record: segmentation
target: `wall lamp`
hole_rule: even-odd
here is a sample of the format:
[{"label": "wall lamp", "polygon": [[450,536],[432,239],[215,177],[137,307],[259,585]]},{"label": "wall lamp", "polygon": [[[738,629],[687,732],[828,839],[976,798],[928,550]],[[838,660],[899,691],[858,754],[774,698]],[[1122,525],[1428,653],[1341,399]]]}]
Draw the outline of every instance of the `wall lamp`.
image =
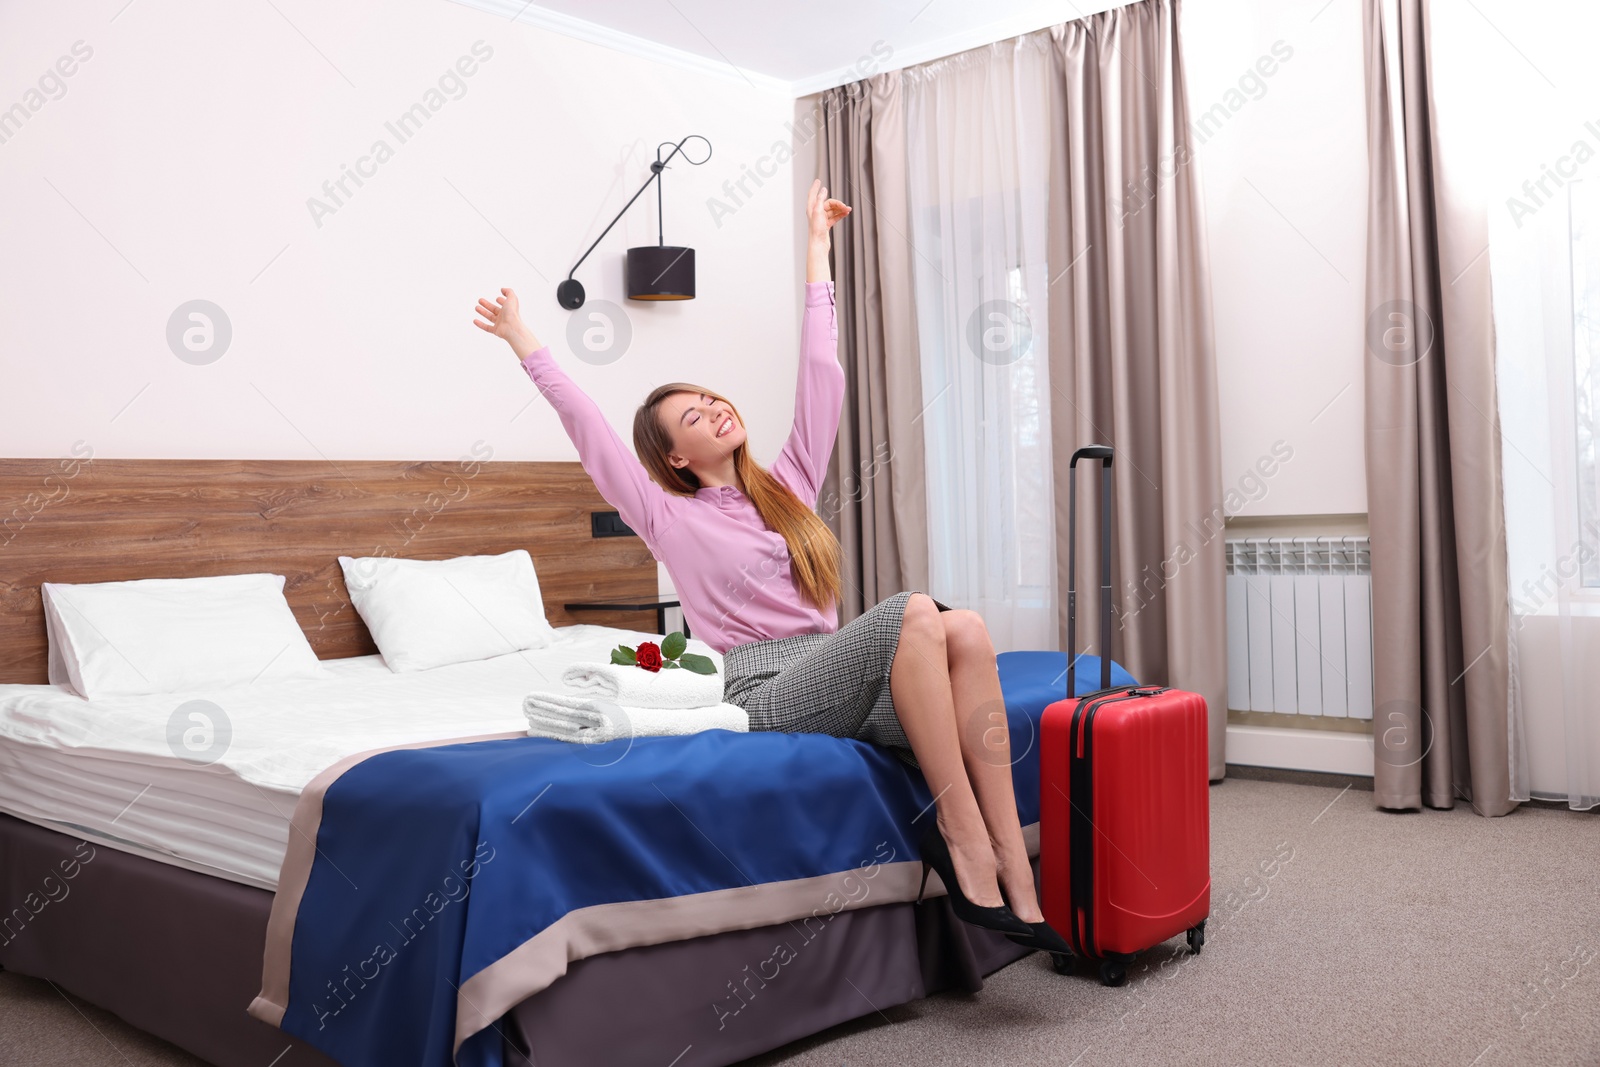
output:
[{"label": "wall lamp", "polygon": [[[656,160],[650,164],[651,175],[572,268],[567,279],[559,284],[557,290],[558,303],[565,309],[575,310],[583,306],[586,296],[583,286],[572,276],[588,256],[652,182],[656,183],[658,195],[658,245],[629,248],[626,253],[625,279],[628,299],[637,300],[682,300],[695,298],[695,256],[693,248],[664,245],[660,175],[672,158],[678,154],[688,140],[699,139],[707,145],[706,157],[696,162],[685,153],[685,159],[693,165],[702,165],[711,158],[712,145],[701,135],[690,135],[675,144],[665,142],[657,147]],[[673,150],[663,159],[660,150],[670,144]]]}]

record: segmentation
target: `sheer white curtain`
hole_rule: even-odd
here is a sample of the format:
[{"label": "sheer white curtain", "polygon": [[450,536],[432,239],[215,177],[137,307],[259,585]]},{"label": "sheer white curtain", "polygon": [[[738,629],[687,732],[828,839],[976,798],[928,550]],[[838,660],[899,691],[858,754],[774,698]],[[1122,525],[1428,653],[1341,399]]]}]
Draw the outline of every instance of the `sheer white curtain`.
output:
[{"label": "sheer white curtain", "polygon": [[998,650],[1052,648],[1058,645],[1051,456],[1045,249],[1049,134],[1049,37],[1032,33],[905,72],[903,84],[917,320],[920,335],[929,517],[930,595],[982,613]]},{"label": "sheer white curtain", "polygon": [[1508,215],[1490,218],[1512,631],[1512,719],[1513,799],[1565,799],[1574,810],[1600,805],[1600,518],[1595,434],[1600,390],[1600,177],[1572,181],[1517,226]]},{"label": "sheer white curtain", "polygon": [[[1511,635],[1510,749],[1512,800],[1559,800],[1580,811],[1600,805],[1600,494],[1595,436],[1600,390],[1600,124],[1592,105],[1600,96],[1600,70],[1592,63],[1592,42],[1600,31],[1600,12],[1592,3],[1563,0],[1545,8],[1535,23],[1512,0],[1483,0],[1481,10],[1436,5],[1436,54],[1460,92],[1471,96],[1469,127],[1480,153],[1473,175],[1483,183],[1489,210],[1489,262],[1493,287],[1498,413],[1501,436]],[[1544,28],[1537,56],[1514,52],[1501,31],[1518,26]]]}]

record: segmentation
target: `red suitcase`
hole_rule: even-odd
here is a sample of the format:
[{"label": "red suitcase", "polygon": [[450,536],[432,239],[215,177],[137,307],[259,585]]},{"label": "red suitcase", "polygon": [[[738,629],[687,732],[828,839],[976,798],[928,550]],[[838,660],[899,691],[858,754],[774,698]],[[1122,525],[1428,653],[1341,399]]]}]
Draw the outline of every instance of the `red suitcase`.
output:
[{"label": "red suitcase", "polygon": [[[1200,952],[1210,905],[1207,705],[1199,694],[1158,686],[1110,687],[1111,583],[1110,552],[1112,448],[1091,445],[1074,452],[1069,468],[1068,698],[1049,705],[1042,713],[1040,731],[1041,790],[1040,833],[1041,907],[1048,922],[1081,954],[1098,961],[1105,985],[1122,985],[1134,954],[1187,930],[1189,952]],[[1101,633],[1100,690],[1075,698],[1075,475],[1079,458],[1102,460]],[[1056,970],[1069,972],[1072,960],[1056,957]]]}]

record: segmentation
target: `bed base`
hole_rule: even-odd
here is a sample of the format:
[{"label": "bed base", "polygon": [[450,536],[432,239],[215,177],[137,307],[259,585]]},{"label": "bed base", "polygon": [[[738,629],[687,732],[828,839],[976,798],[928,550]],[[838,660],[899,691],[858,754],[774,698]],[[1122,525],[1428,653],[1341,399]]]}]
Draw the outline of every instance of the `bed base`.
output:
[{"label": "bed base", "polygon": [[[1028,952],[999,935],[959,922],[941,896],[923,904],[895,903],[839,912],[820,928],[787,923],[623,950],[576,962],[556,984],[516,1005],[498,1024],[508,1066],[587,1067],[595,1063],[723,1067],[843,1022],[946,989],[977,991],[985,976]],[[307,1044],[246,1015],[245,1008],[260,989],[262,954],[273,893],[96,845],[0,813],[0,968],[46,980],[219,1067],[330,1067],[334,1062]]]}]

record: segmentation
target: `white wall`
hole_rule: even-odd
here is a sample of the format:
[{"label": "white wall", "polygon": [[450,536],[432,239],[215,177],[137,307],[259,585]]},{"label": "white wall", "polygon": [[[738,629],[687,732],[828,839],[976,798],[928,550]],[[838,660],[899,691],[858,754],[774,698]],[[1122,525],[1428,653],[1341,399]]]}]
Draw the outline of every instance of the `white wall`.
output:
[{"label": "white wall", "polygon": [[[792,101],[721,78],[659,65],[439,0],[212,4],[191,0],[108,0],[80,5],[6,5],[0,13],[0,110],[22,105],[0,137],[0,375],[8,402],[0,426],[0,456],[65,456],[80,439],[99,457],[452,459],[484,441],[498,460],[573,460],[575,450],[504,344],[470,325],[475,298],[509,285],[521,294],[529,322],[629,438],[633,408],[654,383],[684,377],[726,390],[748,417],[757,454],[772,459],[789,429],[803,274],[792,233],[800,198],[785,167],[719,227],[704,201],[787,133]],[[716,154],[705,167],[674,165],[666,176],[667,241],[697,248],[699,298],[689,303],[630,304],[621,296],[623,248],[655,241],[655,193],[643,198],[578,273],[592,298],[626,304],[633,334],[625,356],[603,368],[572,360],[554,285],[644,179],[656,143],[692,133],[710,137]],[[219,304],[232,324],[231,346],[208,366],[181,362],[167,344],[168,316],[196,297]],[[404,144],[384,125],[421,100],[479,40],[493,55],[434,99],[438,111]],[[306,203],[382,139],[394,151],[319,227]],[[83,58],[59,84],[47,72],[78,43]]]},{"label": "white wall", "polygon": [[[91,55],[0,146],[0,368],[9,394],[25,396],[0,422],[0,455],[63,456],[81,439],[100,457],[454,458],[482,439],[501,460],[573,458],[559,427],[500,345],[468,324],[474,298],[506,284],[517,288],[539,333],[564,357],[569,316],[553,302],[554,284],[638,185],[656,141],[701,131],[717,145],[710,164],[668,172],[668,240],[697,247],[700,299],[682,304],[632,304],[620,298],[622,249],[655,238],[653,194],[638,204],[579,273],[592,297],[626,304],[634,335],[625,357],[605,367],[568,363],[621,428],[648,387],[671,377],[701,378],[731,393],[750,417],[758,455],[775,454],[791,413],[800,272],[794,226],[807,164],[783,168],[719,226],[704,201],[785,140],[793,105],[743,84],[669,67],[435,0],[351,4],[207,5],[189,0],[110,0],[80,9],[10,6],[0,16],[0,108],[29,103],[28,89],[80,40]],[[1241,513],[1247,517],[1364,513],[1361,404],[1365,141],[1358,8],[1212,0],[1185,5],[1183,31],[1195,118],[1221,103],[1226,116],[1197,149],[1212,257],[1225,481],[1233,487],[1281,439],[1294,451]],[[233,341],[216,363],[193,367],[172,355],[165,334],[173,309],[196,297],[216,302],[232,321]],[[494,52],[405,144],[385,129],[480,39]],[[306,203],[384,138],[395,154],[318,227]],[[1230,96],[1263,55],[1275,73]]]},{"label": "white wall", "polygon": [[[1364,280],[1366,189],[1366,135],[1360,5],[1353,3],[1267,3],[1260,0],[1191,0],[1183,7],[1181,28],[1193,121],[1220,105],[1195,152],[1205,197],[1212,280],[1225,488],[1241,488],[1248,501],[1236,514],[1245,519],[1273,516],[1364,516],[1366,509],[1363,432]],[[1293,452],[1257,489],[1249,474],[1281,439]],[[1347,525],[1319,519],[1291,532],[1326,532]]]}]

